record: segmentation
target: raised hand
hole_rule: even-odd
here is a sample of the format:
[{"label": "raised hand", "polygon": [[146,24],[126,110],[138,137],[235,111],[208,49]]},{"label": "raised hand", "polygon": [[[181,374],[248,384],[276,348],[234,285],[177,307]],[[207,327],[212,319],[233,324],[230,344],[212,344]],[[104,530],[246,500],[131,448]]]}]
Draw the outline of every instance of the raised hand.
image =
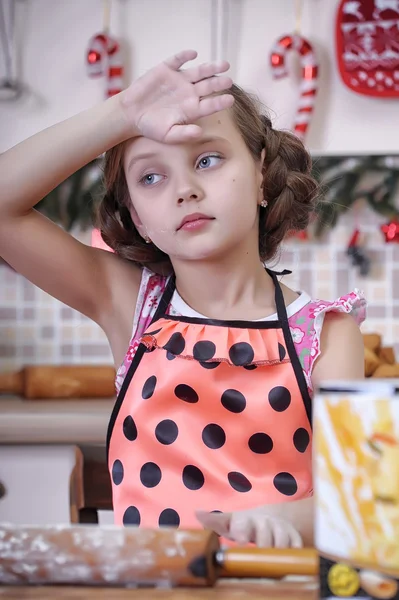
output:
[{"label": "raised hand", "polygon": [[[230,64],[226,61],[219,63],[205,63],[198,66],[181,70],[185,63],[196,58],[197,52],[193,50],[185,50],[164,61],[150,70],[130,85],[121,95],[121,104],[126,118],[132,129],[132,135],[140,135],[163,143],[179,143],[198,137],[201,133],[201,128],[194,122],[201,118],[231,107],[234,101],[233,97],[227,93],[220,93],[229,89],[233,83],[230,77],[217,75],[228,71]],[[216,91],[218,95],[212,96]]]}]

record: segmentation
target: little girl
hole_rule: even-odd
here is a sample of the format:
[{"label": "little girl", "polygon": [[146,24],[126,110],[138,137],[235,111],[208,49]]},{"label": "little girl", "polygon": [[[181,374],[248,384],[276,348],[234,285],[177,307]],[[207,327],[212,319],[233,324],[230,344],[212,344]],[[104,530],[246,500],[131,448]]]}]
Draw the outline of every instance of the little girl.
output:
[{"label": "little girl", "polygon": [[[117,366],[117,398],[108,429],[107,446],[116,524],[146,527],[208,527],[234,542],[283,547],[312,544],[311,398],[321,379],[363,378],[363,346],[358,324],[363,320],[365,300],[356,291],[333,302],[314,301],[304,292],[295,292],[279,282],[279,274],[263,266],[273,258],[288,231],[305,229],[314,206],[317,187],[310,174],[310,157],[297,137],[274,129],[256,101],[225,76],[229,63],[210,63],[180,70],[197,52],[185,50],[149,71],[122,93],[19,144],[0,157],[0,254],[8,263],[42,289],[96,321],[107,334]],[[99,210],[99,225],[103,240],[114,252],[83,245],[33,209],[35,204],[68,176],[105,151],[105,195]]]}]

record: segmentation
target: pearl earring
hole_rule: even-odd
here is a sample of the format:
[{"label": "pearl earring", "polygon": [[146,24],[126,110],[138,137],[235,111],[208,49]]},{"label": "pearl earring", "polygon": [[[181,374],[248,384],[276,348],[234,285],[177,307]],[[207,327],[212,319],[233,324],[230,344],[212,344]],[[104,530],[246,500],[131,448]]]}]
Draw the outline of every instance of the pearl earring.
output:
[{"label": "pearl earring", "polygon": [[151,239],[147,236],[145,236],[144,239],[146,244],[150,244],[151,243]]},{"label": "pearl earring", "polygon": [[266,208],[268,205],[268,201],[266,199],[262,199],[261,203],[260,204],[261,207]]}]

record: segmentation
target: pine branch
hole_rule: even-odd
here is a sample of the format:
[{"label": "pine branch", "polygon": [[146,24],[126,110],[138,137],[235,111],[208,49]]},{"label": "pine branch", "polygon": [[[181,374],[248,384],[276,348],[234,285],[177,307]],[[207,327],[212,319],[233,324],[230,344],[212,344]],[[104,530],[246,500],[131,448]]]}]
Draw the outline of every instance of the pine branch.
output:
[{"label": "pine branch", "polygon": [[[319,239],[328,229],[335,227],[342,215],[351,208],[360,197],[364,198],[374,211],[389,218],[399,217],[399,211],[395,204],[399,183],[399,156],[339,156],[329,157],[313,157],[312,174],[321,186],[321,197],[315,213],[314,236]],[[47,195],[36,207],[42,213],[68,230],[78,225],[85,230],[93,225],[93,215],[103,193],[102,176],[102,156],[78,171]],[[380,174],[380,181],[369,189],[361,189],[362,178],[372,173]]]}]

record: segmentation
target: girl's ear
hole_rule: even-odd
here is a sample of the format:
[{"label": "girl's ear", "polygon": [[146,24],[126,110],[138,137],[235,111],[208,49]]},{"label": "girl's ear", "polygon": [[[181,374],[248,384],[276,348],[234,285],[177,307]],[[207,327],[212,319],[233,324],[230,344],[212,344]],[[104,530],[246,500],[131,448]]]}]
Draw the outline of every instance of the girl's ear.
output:
[{"label": "girl's ear", "polygon": [[[267,149],[263,148],[261,153],[260,162],[260,169],[261,173],[263,173],[264,163],[266,154],[266,150]],[[262,176],[263,178],[263,175]]]},{"label": "girl's ear", "polygon": [[260,159],[258,164],[257,173],[257,180],[259,192],[258,204],[260,204],[263,199],[263,190],[264,174],[263,170],[266,153],[266,151],[264,147],[262,150]]}]

